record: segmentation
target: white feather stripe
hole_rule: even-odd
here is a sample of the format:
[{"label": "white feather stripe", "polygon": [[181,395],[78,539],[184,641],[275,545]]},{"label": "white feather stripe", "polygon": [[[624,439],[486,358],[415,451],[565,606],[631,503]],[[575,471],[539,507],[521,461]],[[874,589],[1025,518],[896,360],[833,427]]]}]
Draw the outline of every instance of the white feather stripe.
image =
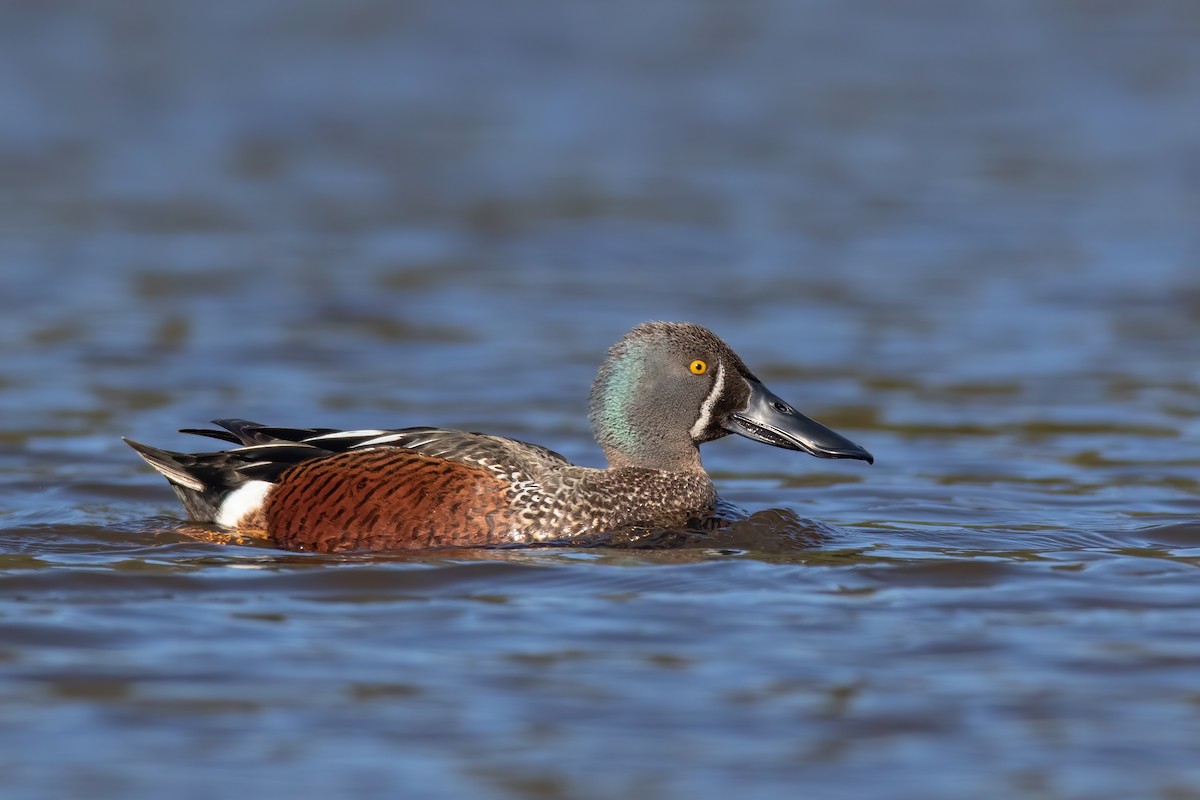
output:
[{"label": "white feather stripe", "polygon": [[[262,451],[269,456],[269,451],[277,449],[293,449],[306,446],[310,440],[303,442],[275,442],[253,445],[237,448],[232,448],[227,452],[248,453],[254,453]],[[313,449],[320,449],[314,446]]]},{"label": "white feather stripe", "polygon": [[[384,435],[361,442],[354,446],[358,448],[384,444],[401,440],[411,435],[404,433],[394,433],[392,434]],[[416,446],[425,442],[413,442],[407,446]]]},{"label": "white feather stripe", "polygon": [[353,438],[363,438],[387,435],[390,432],[383,430],[365,429],[361,430],[339,431],[306,438],[302,442],[317,442],[326,439]]},{"label": "white feather stripe", "polygon": [[160,462],[147,459],[148,463],[172,483],[199,492],[204,491],[206,487],[203,483],[183,470],[174,468],[170,465]]},{"label": "white feather stripe", "polygon": [[253,480],[244,484],[226,496],[222,502],[218,513],[215,522],[225,528],[235,529],[244,518],[261,508],[273,484],[266,481]]}]

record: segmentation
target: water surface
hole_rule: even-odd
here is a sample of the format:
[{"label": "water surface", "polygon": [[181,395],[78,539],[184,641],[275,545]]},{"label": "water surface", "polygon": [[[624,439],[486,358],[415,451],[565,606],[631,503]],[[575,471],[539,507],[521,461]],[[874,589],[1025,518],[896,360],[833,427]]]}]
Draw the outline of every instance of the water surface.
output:
[{"label": "water surface", "polygon": [[[131,0],[109,4],[11,4],[1,27],[0,233],[0,787],[5,798],[414,797],[1186,798],[1200,796],[1200,615],[1195,570],[1200,560],[1200,188],[1200,16],[1184,3],[917,3],[561,4],[244,2],[233,7]],[[585,412],[587,388],[606,346],[645,319],[690,319],[715,329],[780,396],[871,450],[877,464],[820,461],[731,437],[704,448],[721,494],[755,516],[673,548],[583,547],[381,556],[311,556],[188,536],[169,488],[118,440],[121,435],[180,450],[201,442],[173,431],[229,415],[300,427],[452,426],[520,437],[598,466]]]}]

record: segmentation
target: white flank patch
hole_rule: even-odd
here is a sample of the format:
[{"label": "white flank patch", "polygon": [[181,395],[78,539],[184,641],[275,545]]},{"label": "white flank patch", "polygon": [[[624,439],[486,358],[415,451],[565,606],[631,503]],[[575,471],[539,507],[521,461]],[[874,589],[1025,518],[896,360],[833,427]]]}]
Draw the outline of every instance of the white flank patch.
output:
[{"label": "white flank patch", "polygon": [[711,391],[702,404],[699,417],[689,432],[694,440],[698,440],[711,422],[712,411],[718,398],[722,394],[724,386],[724,368],[723,363],[718,363],[718,369]]},{"label": "white flank patch", "polygon": [[214,521],[223,527],[233,529],[237,528],[241,520],[261,507],[269,490],[274,485],[268,481],[254,480],[246,483],[226,496],[221,505],[219,513]]}]

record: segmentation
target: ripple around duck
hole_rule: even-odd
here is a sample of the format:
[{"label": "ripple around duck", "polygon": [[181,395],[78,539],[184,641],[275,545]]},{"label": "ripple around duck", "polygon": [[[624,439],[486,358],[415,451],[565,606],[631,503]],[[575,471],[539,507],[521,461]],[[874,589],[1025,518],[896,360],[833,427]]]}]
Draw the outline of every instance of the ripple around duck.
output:
[{"label": "ripple around duck", "polygon": [[777,570],[788,569],[801,585],[855,587],[860,591],[914,587],[953,589],[1004,588],[1009,591],[1073,571],[1095,575],[1097,565],[1114,558],[1140,558],[1147,574],[1185,574],[1162,571],[1200,566],[1200,527],[1190,523],[1108,532],[1070,531],[1047,529],[1021,531],[841,528],[807,520],[785,509],[768,509],[711,530],[637,532],[603,544],[429,552],[320,555],[289,553],[266,547],[197,542],[182,534],[165,534],[159,521],[114,536],[111,528],[35,528],[3,532],[7,540],[24,539],[25,552],[10,550],[0,561],[0,593],[21,602],[54,600],[81,603],[208,596],[239,603],[254,597],[281,596],[325,602],[425,602],[438,597],[500,602],[561,591],[570,596],[739,591],[781,586],[786,581]]}]

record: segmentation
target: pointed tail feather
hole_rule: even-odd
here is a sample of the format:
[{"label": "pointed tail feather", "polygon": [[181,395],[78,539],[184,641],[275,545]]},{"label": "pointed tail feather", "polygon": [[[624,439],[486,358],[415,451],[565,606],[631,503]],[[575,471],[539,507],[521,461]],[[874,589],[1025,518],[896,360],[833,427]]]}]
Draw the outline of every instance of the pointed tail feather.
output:
[{"label": "pointed tail feather", "polygon": [[248,480],[236,470],[236,463],[222,453],[196,455],[172,452],[156,448],[125,438],[125,442],[133,448],[145,461],[166,478],[182,503],[190,518],[195,521],[213,522],[218,520],[222,503],[229,494]]},{"label": "pointed tail feather", "polygon": [[220,426],[225,430],[216,430],[191,428],[181,429],[180,432],[214,438],[237,444],[246,445],[262,444],[271,441],[270,437],[260,436],[259,431],[267,426],[247,420],[238,418],[214,419],[212,423]]}]

